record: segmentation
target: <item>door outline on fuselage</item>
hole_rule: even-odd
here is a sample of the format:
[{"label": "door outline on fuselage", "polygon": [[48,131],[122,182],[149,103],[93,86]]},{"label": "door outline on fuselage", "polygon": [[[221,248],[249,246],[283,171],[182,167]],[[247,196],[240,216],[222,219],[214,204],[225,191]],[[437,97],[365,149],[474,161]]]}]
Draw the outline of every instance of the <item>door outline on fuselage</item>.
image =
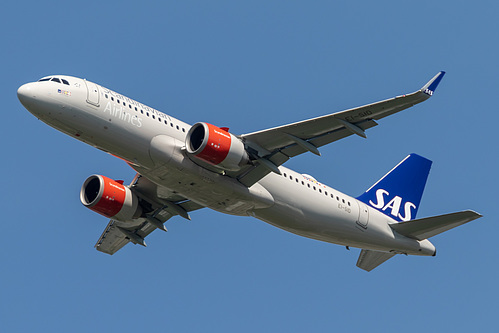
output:
[{"label": "door outline on fuselage", "polygon": [[359,210],[358,208],[359,214],[356,223],[360,226],[365,229],[367,229],[368,224],[369,220],[369,210],[368,206],[364,203],[359,201],[357,201]]},{"label": "door outline on fuselage", "polygon": [[87,90],[87,102],[95,106],[99,106],[99,91],[98,86],[94,83],[90,82],[85,79],[84,80]]}]

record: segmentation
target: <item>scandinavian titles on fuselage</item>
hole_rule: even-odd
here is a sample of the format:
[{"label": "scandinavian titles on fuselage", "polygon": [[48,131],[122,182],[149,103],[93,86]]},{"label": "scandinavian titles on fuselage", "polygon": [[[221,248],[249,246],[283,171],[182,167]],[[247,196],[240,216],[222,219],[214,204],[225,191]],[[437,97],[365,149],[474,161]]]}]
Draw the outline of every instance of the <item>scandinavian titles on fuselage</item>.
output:
[{"label": "scandinavian titles on fuselage", "polygon": [[109,114],[133,125],[138,127],[142,127],[142,119],[137,116],[138,115],[133,115],[130,113],[126,112],[122,106],[117,106],[108,101],[104,110],[104,113],[109,112]]},{"label": "scandinavian titles on fuselage", "polygon": [[[150,113],[154,117],[162,118],[171,122],[170,117],[165,114],[129,98],[101,86],[100,87],[106,99],[111,96],[111,100],[116,103],[108,101],[103,111],[104,113],[109,111],[109,114],[133,125],[133,126],[142,127],[142,119],[137,115],[133,114],[133,110],[142,114],[145,111],[148,117]],[[130,110],[125,107],[128,105]]]}]

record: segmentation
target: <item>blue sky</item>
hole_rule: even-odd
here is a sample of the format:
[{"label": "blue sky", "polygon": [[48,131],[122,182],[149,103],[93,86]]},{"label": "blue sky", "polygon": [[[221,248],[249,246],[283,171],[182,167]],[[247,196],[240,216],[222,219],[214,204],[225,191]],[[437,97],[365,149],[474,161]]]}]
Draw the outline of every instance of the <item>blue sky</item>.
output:
[{"label": "blue sky", "polygon": [[[491,1],[347,2],[315,1],[261,1],[105,2],[30,1],[7,3],[0,14],[3,116],[0,125],[2,144],[2,223],[0,297],[0,330],[7,332],[73,332],[110,331],[133,332],[238,332],[371,331],[495,331],[498,304],[497,231],[496,207],[499,165],[496,130],[499,119],[496,100],[499,74],[497,36],[499,3]],[[177,217],[167,222],[168,233],[155,232],[147,240],[148,248],[129,245],[112,257],[92,248],[108,220],[84,208],[79,201],[79,188],[88,175],[96,173],[130,181],[135,172],[119,160],[57,132],[36,119],[19,104],[15,92],[20,85],[50,74],[66,74],[86,78],[190,123],[208,121],[241,134],[338,111],[414,91],[442,69],[447,73],[433,97],[426,102],[382,121],[367,133],[367,140],[354,136],[322,148],[322,158],[309,153],[291,160],[285,165],[356,197],[409,153],[417,153],[434,161],[418,215],[422,217],[469,209],[482,213],[485,217],[432,239],[438,250],[436,258],[396,257],[368,274],[355,266],[359,251],[295,236],[254,219],[226,216],[206,209],[192,213],[192,222]]]}]

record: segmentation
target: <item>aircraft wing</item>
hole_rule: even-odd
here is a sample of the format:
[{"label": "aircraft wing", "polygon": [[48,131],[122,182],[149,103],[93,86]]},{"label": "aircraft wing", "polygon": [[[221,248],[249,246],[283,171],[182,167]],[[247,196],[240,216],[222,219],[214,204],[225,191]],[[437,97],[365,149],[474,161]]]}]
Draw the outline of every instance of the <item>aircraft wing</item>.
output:
[{"label": "aircraft wing", "polygon": [[189,214],[187,213],[204,207],[173,193],[153,183],[144,177],[137,175],[130,186],[133,193],[149,208],[150,212],[144,217],[128,221],[121,221],[111,220],[100,237],[95,246],[96,250],[112,255],[130,242],[141,245],[146,246],[144,238],[156,229],[167,231],[163,224],[165,222],[173,216],[179,215],[190,220]]},{"label": "aircraft wing", "polygon": [[238,175],[233,175],[246,186],[250,186],[272,171],[279,173],[277,167],[285,162],[290,158],[308,151],[320,155],[317,148],[353,134],[366,137],[365,130],[377,125],[376,121],[424,101],[431,97],[446,72],[441,71],[419,90],[415,92],[355,108],[303,121],[247,134],[241,135],[241,138],[257,158],[254,166]]}]

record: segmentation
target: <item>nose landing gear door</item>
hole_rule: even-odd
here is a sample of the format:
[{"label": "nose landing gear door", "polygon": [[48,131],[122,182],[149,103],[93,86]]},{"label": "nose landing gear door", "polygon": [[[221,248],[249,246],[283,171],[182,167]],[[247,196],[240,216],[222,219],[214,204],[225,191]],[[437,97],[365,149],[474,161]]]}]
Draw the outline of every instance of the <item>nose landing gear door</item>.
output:
[{"label": "nose landing gear door", "polygon": [[84,80],[87,88],[87,102],[95,106],[99,106],[99,90],[97,85],[93,83],[86,80]]}]

